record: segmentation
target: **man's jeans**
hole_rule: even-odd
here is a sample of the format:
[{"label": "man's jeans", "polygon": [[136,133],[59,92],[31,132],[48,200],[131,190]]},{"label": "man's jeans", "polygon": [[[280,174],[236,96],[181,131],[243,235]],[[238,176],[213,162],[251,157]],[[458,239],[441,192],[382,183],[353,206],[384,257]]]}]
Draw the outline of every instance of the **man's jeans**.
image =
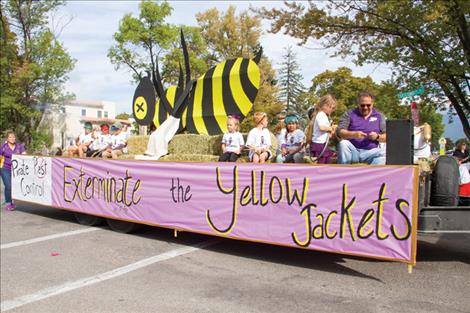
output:
[{"label": "man's jeans", "polygon": [[12,202],[11,197],[11,170],[9,169],[2,168],[1,167],[0,172],[4,185],[5,201],[7,204]]},{"label": "man's jeans", "polygon": [[338,145],[338,158],[337,163],[341,164],[364,163],[376,165],[385,164],[385,152],[382,148],[378,147],[373,149],[368,150],[364,149],[358,149],[348,140],[341,140]]}]

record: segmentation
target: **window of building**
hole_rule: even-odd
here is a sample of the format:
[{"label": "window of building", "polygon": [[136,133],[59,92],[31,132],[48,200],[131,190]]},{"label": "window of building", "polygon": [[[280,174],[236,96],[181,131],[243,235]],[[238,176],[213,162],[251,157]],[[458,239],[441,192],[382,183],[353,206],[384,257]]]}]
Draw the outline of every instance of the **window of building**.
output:
[{"label": "window of building", "polygon": [[107,118],[108,118],[108,112],[106,111],[104,111],[104,117]]},{"label": "window of building", "polygon": [[103,111],[99,110],[97,112],[97,117],[100,118],[102,117],[102,112]]},{"label": "window of building", "polygon": [[86,109],[82,109],[81,112],[81,116],[86,116]]}]

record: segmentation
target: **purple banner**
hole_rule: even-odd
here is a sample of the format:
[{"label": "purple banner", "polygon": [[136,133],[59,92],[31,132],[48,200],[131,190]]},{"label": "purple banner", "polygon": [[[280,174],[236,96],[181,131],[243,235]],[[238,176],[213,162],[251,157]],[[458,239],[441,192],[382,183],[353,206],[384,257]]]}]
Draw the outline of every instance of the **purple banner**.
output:
[{"label": "purple banner", "polygon": [[266,165],[221,163],[201,163],[93,160],[88,159],[53,158],[52,203],[56,206],[76,211],[190,231],[247,240],[326,251],[396,260],[415,264],[417,204],[415,190],[417,182],[416,169],[411,167],[361,166],[325,166],[270,164]]}]

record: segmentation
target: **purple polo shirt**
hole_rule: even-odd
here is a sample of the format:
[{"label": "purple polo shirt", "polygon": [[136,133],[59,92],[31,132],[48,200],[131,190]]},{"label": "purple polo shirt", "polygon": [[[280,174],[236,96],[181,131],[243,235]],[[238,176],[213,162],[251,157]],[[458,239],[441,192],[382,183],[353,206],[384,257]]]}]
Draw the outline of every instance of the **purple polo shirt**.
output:
[{"label": "purple polo shirt", "polygon": [[10,147],[7,142],[4,142],[0,147],[0,156],[1,154],[4,158],[3,163],[3,168],[10,170],[11,170],[12,159],[12,155],[15,154],[21,154],[25,152],[25,148],[23,144],[19,143],[15,143],[15,146],[13,150]]},{"label": "purple polo shirt", "polygon": [[[366,119],[362,116],[358,108],[356,108],[348,111],[343,115],[339,123],[338,128],[338,134],[340,129],[345,129],[351,131],[361,131],[367,134],[371,132],[381,133],[385,133],[385,116],[381,113],[372,108],[372,112],[368,118]],[[367,139],[354,139],[348,139],[356,148],[369,150],[378,147],[378,141]]]}]

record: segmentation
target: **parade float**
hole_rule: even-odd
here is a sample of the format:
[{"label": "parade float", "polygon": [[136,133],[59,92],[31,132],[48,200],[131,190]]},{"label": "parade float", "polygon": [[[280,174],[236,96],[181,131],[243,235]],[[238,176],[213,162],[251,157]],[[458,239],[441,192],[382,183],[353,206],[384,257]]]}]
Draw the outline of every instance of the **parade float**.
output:
[{"label": "parade float", "polygon": [[[226,131],[227,114],[236,114],[243,118],[250,114],[260,83],[259,63],[262,50],[253,59],[239,58],[225,61],[213,67],[196,80],[191,81],[187,50],[182,37],[186,73],[181,70],[178,85],[164,88],[158,69],[142,79],[135,92],[133,103],[133,115],[140,125],[155,125],[156,129],[147,140],[146,149],[138,152],[134,159],[111,160],[14,155],[12,170],[13,199],[45,205],[74,212],[79,222],[86,225],[97,225],[106,220],[112,229],[128,233],[140,224],[169,228],[176,232],[191,232],[239,240],[403,262],[411,266],[416,263],[418,225],[422,231],[469,231],[469,207],[458,207],[458,195],[454,192],[455,166],[453,158],[439,162],[433,171],[420,169],[411,161],[405,164],[389,161],[384,166],[351,165],[219,163],[213,158],[206,159],[186,157],[181,159],[167,157],[176,154],[179,136],[190,138],[198,149],[209,155],[221,142],[210,139]],[[388,150],[395,146],[407,150],[390,135]],[[178,150],[182,153],[187,146],[183,144]],[[189,135],[174,135],[184,130]]]}]

